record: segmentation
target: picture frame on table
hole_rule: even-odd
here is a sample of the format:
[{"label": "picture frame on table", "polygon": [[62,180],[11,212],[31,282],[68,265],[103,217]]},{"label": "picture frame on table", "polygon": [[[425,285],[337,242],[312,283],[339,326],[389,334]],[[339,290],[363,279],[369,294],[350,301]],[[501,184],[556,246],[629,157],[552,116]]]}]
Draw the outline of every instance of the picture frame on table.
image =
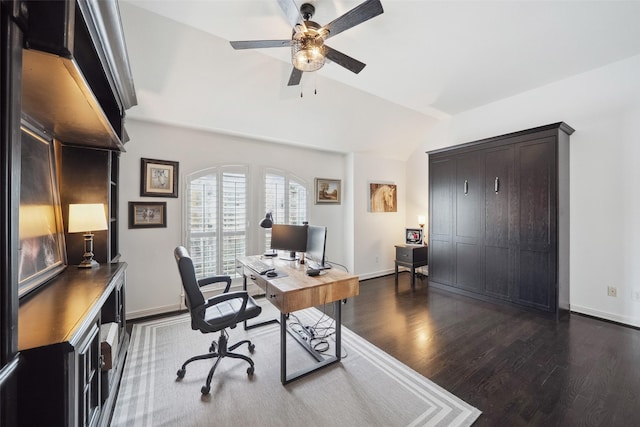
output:
[{"label": "picture frame on table", "polygon": [[424,243],[424,230],[421,228],[405,228],[405,244],[409,246],[422,246]]},{"label": "picture frame on table", "polygon": [[178,198],[178,186],[179,162],[175,161],[159,160],[155,159],[141,158],[141,182],[140,197],[169,197]]},{"label": "picture frame on table", "polygon": [[167,223],[166,214],[167,210],[167,206],[166,202],[128,202],[129,212],[129,229],[146,228],[167,228]]},{"label": "picture frame on table", "polygon": [[341,204],[341,180],[337,179],[315,178],[315,204]]}]

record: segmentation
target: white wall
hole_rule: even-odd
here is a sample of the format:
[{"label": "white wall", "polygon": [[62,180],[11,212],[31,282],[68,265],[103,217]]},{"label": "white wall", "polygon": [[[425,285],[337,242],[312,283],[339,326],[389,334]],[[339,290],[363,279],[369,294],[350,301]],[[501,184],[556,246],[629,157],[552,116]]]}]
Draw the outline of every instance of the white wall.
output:
[{"label": "white wall", "polygon": [[[127,308],[129,317],[139,317],[179,309],[181,301],[181,285],[172,250],[178,245],[183,244],[182,209],[185,175],[219,164],[249,164],[252,181],[258,179],[265,166],[288,171],[307,181],[312,189],[315,177],[341,179],[345,182],[345,156],[337,154],[287,146],[249,139],[142,121],[127,120],[127,129],[131,140],[126,146],[127,152],[121,156],[119,195],[119,217],[123,219],[119,230],[121,259],[128,263],[127,280]],[[178,198],[140,197],[140,158],[179,161],[180,188]],[[330,260],[347,264],[349,259],[344,250],[350,237],[345,232],[345,205],[314,205],[311,195],[309,206],[309,219],[311,224],[328,225],[327,254]],[[128,229],[128,201],[167,201],[167,228],[141,229]],[[250,196],[250,203],[259,204],[257,191]],[[257,222],[262,218],[254,218],[250,226],[257,230]],[[349,264],[350,271],[354,265]]]},{"label": "white wall", "polygon": [[[427,136],[426,141],[408,163],[408,169],[427,178],[428,158],[422,154],[429,150],[562,121],[573,127],[577,131],[571,136],[570,149],[571,226],[570,253],[570,300],[571,310],[640,327],[640,180],[640,92],[640,91],[640,55],[461,114],[440,123]],[[408,193],[428,195],[428,179],[408,179]],[[424,209],[422,201],[408,198],[407,212],[414,212]],[[617,286],[617,298],[607,296],[607,285]]]},{"label": "white wall", "polygon": [[[391,273],[394,268],[395,249],[394,245],[404,243],[404,231],[406,215],[405,201],[407,196],[406,173],[406,162],[388,159],[366,154],[353,154],[350,158],[352,162],[353,173],[352,186],[354,220],[353,224],[354,232],[354,253],[355,273],[363,279]],[[397,185],[397,212],[370,212],[369,205],[369,183],[391,183]]]}]

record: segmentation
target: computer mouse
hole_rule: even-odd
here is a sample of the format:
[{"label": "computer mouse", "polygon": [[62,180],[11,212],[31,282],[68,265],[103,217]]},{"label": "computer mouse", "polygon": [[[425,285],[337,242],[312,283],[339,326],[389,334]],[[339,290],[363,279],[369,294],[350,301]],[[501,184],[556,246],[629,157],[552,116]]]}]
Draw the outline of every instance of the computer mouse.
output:
[{"label": "computer mouse", "polygon": [[276,277],[278,275],[276,271],[270,271],[266,273],[267,277]]},{"label": "computer mouse", "polygon": [[307,271],[307,275],[312,276],[318,276],[320,274],[320,270],[316,269],[308,269]]}]

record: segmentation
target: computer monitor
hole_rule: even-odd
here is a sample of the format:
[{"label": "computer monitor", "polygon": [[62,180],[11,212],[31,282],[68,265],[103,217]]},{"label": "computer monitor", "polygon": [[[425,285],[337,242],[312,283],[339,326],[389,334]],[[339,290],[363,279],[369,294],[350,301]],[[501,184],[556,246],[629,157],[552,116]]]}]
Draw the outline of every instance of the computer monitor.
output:
[{"label": "computer monitor", "polygon": [[280,256],[281,259],[290,260],[296,260],[296,252],[305,252],[307,247],[307,225],[274,224],[273,223],[271,237],[271,248],[277,250],[289,251],[289,254]]},{"label": "computer monitor", "polygon": [[326,262],[326,257],[325,253],[326,247],[327,226],[321,226],[309,225],[307,234],[306,261],[309,268],[320,269],[327,269],[332,267]]}]

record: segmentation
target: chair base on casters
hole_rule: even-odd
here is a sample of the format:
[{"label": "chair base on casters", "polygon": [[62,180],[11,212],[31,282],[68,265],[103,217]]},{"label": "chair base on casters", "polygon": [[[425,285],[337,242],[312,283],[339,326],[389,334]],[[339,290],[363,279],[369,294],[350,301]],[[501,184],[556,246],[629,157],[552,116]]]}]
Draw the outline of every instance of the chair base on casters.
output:
[{"label": "chair base on casters", "polygon": [[[250,377],[254,372],[254,362],[247,356],[231,352],[241,345],[247,343],[250,354],[254,352],[255,346],[248,340],[243,340],[227,348],[228,338],[225,330],[222,330],[217,344],[213,341],[209,349],[209,353],[192,357],[185,361],[181,368],[177,371],[176,375],[180,379],[184,378],[186,371],[186,366],[193,361],[206,359],[217,358],[214,364],[211,368],[208,374],[205,385],[201,388],[201,392],[204,396],[210,393],[210,385],[215,371],[220,361],[225,357],[235,358],[244,360],[251,365],[247,369],[247,373]],[[216,345],[218,351],[216,351]]]}]

